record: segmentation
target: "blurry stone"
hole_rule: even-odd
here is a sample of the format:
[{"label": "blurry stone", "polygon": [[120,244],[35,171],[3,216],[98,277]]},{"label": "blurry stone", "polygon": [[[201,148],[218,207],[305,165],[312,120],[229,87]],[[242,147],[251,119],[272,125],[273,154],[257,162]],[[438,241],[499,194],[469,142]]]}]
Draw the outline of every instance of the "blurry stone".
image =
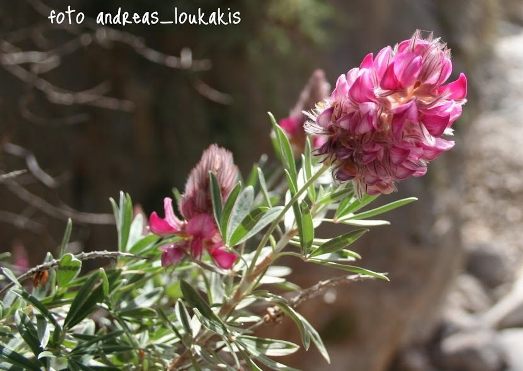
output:
[{"label": "blurry stone", "polygon": [[398,357],[389,371],[434,371],[436,370],[431,363],[430,358],[427,353],[423,348],[415,347],[412,347],[405,349],[399,353]]},{"label": "blurry stone", "polygon": [[492,288],[499,286],[506,281],[509,275],[509,268],[502,253],[494,246],[490,244],[483,243],[481,244],[475,244],[468,252],[466,260],[466,270],[468,272],[479,280],[487,287]]},{"label": "blurry stone", "polygon": [[508,293],[483,315],[482,319],[485,324],[494,328],[523,327],[523,269],[519,274],[510,292]]},{"label": "blurry stone", "polygon": [[440,345],[440,363],[449,371],[501,371],[504,369],[505,361],[503,350],[497,342],[496,332],[486,330],[478,330],[474,331],[454,334],[444,339]]},{"label": "blurry stone", "polygon": [[500,332],[498,335],[500,345],[506,355],[507,369],[506,371],[523,371],[523,329],[508,329]]},{"label": "blurry stone", "polygon": [[469,332],[477,329],[482,327],[482,326],[477,317],[467,312],[460,308],[444,308],[442,315],[441,322],[439,327],[439,331],[443,337],[447,337],[457,333],[465,332]]},{"label": "blurry stone", "polygon": [[491,300],[488,296],[480,282],[473,276],[467,274],[463,274],[458,277],[454,286],[447,300],[449,305],[454,308],[459,308],[468,312],[476,313],[486,311],[492,304]]}]

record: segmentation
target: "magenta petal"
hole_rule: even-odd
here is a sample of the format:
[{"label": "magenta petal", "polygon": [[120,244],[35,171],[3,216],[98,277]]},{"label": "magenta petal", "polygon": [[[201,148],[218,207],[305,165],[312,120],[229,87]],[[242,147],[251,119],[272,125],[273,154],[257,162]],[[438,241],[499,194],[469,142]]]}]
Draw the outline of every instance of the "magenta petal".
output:
[{"label": "magenta petal", "polygon": [[160,248],[163,250],[161,257],[161,262],[162,266],[167,266],[176,264],[183,258],[184,254],[184,252],[182,248],[178,247],[173,247],[173,245],[168,245],[170,246],[164,246]]},{"label": "magenta petal", "polygon": [[299,131],[300,127],[299,122],[296,118],[290,116],[288,117],[280,120],[279,123],[280,127],[289,135],[291,136],[296,135]]},{"label": "magenta petal", "polygon": [[231,269],[236,261],[238,257],[235,253],[227,251],[224,247],[215,247],[211,249],[210,248],[209,252],[212,258],[216,265],[223,269]]},{"label": "magenta petal", "polygon": [[374,61],[374,66],[378,80],[381,81],[389,64],[392,53],[392,49],[390,46],[386,46],[388,47],[382,49],[377,55]]},{"label": "magenta petal", "polygon": [[401,87],[394,73],[394,63],[391,63],[387,68],[384,73],[382,79],[381,77],[380,86],[381,88],[387,90],[395,90],[400,88]]},{"label": "magenta petal", "polygon": [[465,75],[461,73],[458,78],[458,79],[446,85],[441,87],[441,93],[448,93],[450,98],[456,100],[462,100],[466,98],[467,94],[467,79]]},{"label": "magenta petal", "polygon": [[375,98],[374,92],[374,88],[372,80],[371,73],[364,69],[361,74],[354,82],[350,89],[349,93],[352,99],[356,102],[360,103],[368,101]]},{"label": "magenta petal", "polygon": [[199,214],[192,218],[187,222],[186,231],[189,235],[196,236],[200,237],[204,239],[210,239],[215,235],[217,231],[214,219],[215,218],[211,216],[206,214]]},{"label": "magenta petal", "polygon": [[373,55],[374,54],[370,53],[365,56],[360,65],[360,68],[371,68],[373,65]]},{"label": "magenta petal", "polygon": [[331,95],[333,99],[342,99],[346,97],[349,90],[349,86],[347,82],[346,76],[343,74],[338,77],[335,88]]},{"label": "magenta petal", "polygon": [[171,225],[165,220],[159,217],[157,213],[153,212],[149,218],[149,226],[152,233],[162,236],[170,235],[178,233],[180,229]]},{"label": "magenta petal", "polygon": [[174,213],[172,199],[168,197],[164,197],[164,204],[165,220],[173,227],[179,229],[177,230],[181,229],[182,223],[176,216]]},{"label": "magenta petal", "polygon": [[407,87],[413,84],[418,78],[421,71],[422,65],[422,59],[421,57],[409,52],[410,53],[402,53],[395,56],[394,61],[394,73],[399,82],[402,87]]},{"label": "magenta petal", "polygon": [[398,165],[402,163],[406,160],[410,153],[409,149],[402,148],[395,146],[393,146],[390,150],[390,157],[391,161],[394,165]]},{"label": "magenta petal", "polygon": [[434,145],[423,145],[423,158],[429,161],[433,160],[439,156],[442,153],[451,149],[455,145],[455,141],[450,141],[440,138],[435,138],[435,142]]},{"label": "magenta petal", "polygon": [[320,113],[316,119],[316,123],[322,127],[325,128],[329,127],[331,123],[331,118],[334,111],[333,108],[327,108],[329,109],[325,109],[321,114]]}]

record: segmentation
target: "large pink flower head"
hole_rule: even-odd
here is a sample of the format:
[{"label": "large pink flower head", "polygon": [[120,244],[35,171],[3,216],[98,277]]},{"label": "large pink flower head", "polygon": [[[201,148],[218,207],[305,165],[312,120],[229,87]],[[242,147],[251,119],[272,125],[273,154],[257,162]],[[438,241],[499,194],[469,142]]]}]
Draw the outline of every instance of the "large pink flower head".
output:
[{"label": "large pink flower head", "polygon": [[218,267],[226,269],[230,269],[237,260],[237,254],[228,251],[222,239],[214,219],[209,184],[209,171],[215,175],[220,187],[222,198],[226,200],[235,184],[238,176],[238,169],[234,164],[231,153],[213,144],[204,152],[200,161],[190,174],[180,204],[180,211],[185,220],[181,220],[175,215],[171,198],[165,197],[164,202],[164,219],[154,212],[149,217],[149,228],[153,233],[163,237],[169,237],[174,236],[179,238],[175,242],[162,247],[162,266],[176,264],[186,256],[190,256],[195,259],[200,259],[205,249]]},{"label": "large pink flower head", "polygon": [[383,49],[375,56],[368,54],[361,63],[359,68],[354,68],[338,78],[335,89],[327,99],[317,105],[311,116],[314,121],[306,124],[308,133],[325,135],[327,139],[317,152],[325,157],[334,165],[334,176],[341,181],[353,180],[358,194],[386,194],[395,190],[395,182],[414,176],[425,175],[429,162],[453,147],[454,142],[441,138],[445,134],[452,134],[451,126],[461,114],[467,93],[467,81],[464,74],[460,74],[456,81],[446,83],[452,71],[450,52],[441,41],[430,36],[424,40],[418,30],[410,39],[401,42],[393,48],[389,46]]}]

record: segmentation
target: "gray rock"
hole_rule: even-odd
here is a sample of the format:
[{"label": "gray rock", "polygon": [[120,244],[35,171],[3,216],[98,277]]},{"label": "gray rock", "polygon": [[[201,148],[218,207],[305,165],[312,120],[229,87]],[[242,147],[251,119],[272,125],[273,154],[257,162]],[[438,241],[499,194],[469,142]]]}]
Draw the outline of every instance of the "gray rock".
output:
[{"label": "gray rock", "polygon": [[461,274],[457,279],[447,299],[447,305],[448,307],[460,309],[467,312],[474,313],[483,312],[492,306],[492,302],[481,283],[473,276],[466,274]]},{"label": "gray rock", "polygon": [[495,328],[523,327],[523,271],[521,271],[518,276],[510,291],[491,308],[482,315],[482,322],[486,325]]},{"label": "gray rock", "polygon": [[504,369],[505,361],[505,357],[503,351],[498,342],[495,332],[487,330],[477,330],[475,331],[457,333],[446,338],[440,343],[440,362],[445,369],[451,371],[500,371]]},{"label": "gray rock", "polygon": [[481,244],[476,244],[468,250],[466,265],[467,272],[477,278],[484,285],[489,288],[493,288],[498,286],[505,282],[509,276],[509,268],[505,258],[500,251],[490,244],[483,243]]},{"label": "gray rock", "polygon": [[498,336],[500,345],[502,347],[507,359],[507,371],[523,371],[523,329],[508,329],[499,332]]}]

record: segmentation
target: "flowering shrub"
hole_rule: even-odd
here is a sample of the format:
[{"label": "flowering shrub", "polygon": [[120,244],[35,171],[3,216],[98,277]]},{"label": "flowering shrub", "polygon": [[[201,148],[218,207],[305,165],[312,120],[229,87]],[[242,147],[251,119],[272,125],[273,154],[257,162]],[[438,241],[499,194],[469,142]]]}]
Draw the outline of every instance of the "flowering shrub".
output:
[{"label": "flowering shrub", "polygon": [[[388,280],[386,275],[352,265],[360,256],[348,247],[372,228],[389,223],[373,218],[416,199],[406,198],[373,208],[369,205],[382,193],[391,193],[397,180],[425,174],[428,162],[452,147],[453,143],[443,138],[459,115],[466,96],[466,80],[463,74],[454,82],[446,84],[451,68],[449,52],[438,39],[422,39],[417,32],[412,38],[380,51],[375,59],[370,53],[359,67],[340,77],[332,94],[317,93],[326,85],[322,74],[312,78],[293,113],[279,126],[271,115],[275,151],[282,167],[256,164],[248,177],[242,180],[230,152],[215,145],[209,147],[190,174],[183,194],[165,198],[163,212],[153,212],[148,219],[140,213],[134,214],[130,196],[122,193],[118,203],[112,200],[118,233],[118,250],[73,254],[67,251],[72,226],[69,222],[56,258],[49,252],[43,264],[17,275],[5,266],[0,311],[0,364],[3,369],[55,370],[184,369],[291,369],[272,358],[295,353],[300,345],[283,340],[257,337],[255,329],[284,316],[292,318],[300,332],[302,346],[307,350],[313,343],[328,363],[328,353],[318,333],[297,310],[301,303],[312,298],[327,287],[368,278]],[[275,265],[284,255],[344,272],[340,276],[303,290],[288,280],[289,268]],[[347,233],[334,237],[318,236],[315,231],[323,222],[347,225]],[[109,266],[80,274],[83,260],[109,257],[116,261]],[[311,115],[313,121],[306,124],[300,110],[312,107],[308,102],[316,98],[321,100]],[[27,278],[33,278],[32,290],[23,284]],[[314,147],[303,128],[314,135]]]}]

